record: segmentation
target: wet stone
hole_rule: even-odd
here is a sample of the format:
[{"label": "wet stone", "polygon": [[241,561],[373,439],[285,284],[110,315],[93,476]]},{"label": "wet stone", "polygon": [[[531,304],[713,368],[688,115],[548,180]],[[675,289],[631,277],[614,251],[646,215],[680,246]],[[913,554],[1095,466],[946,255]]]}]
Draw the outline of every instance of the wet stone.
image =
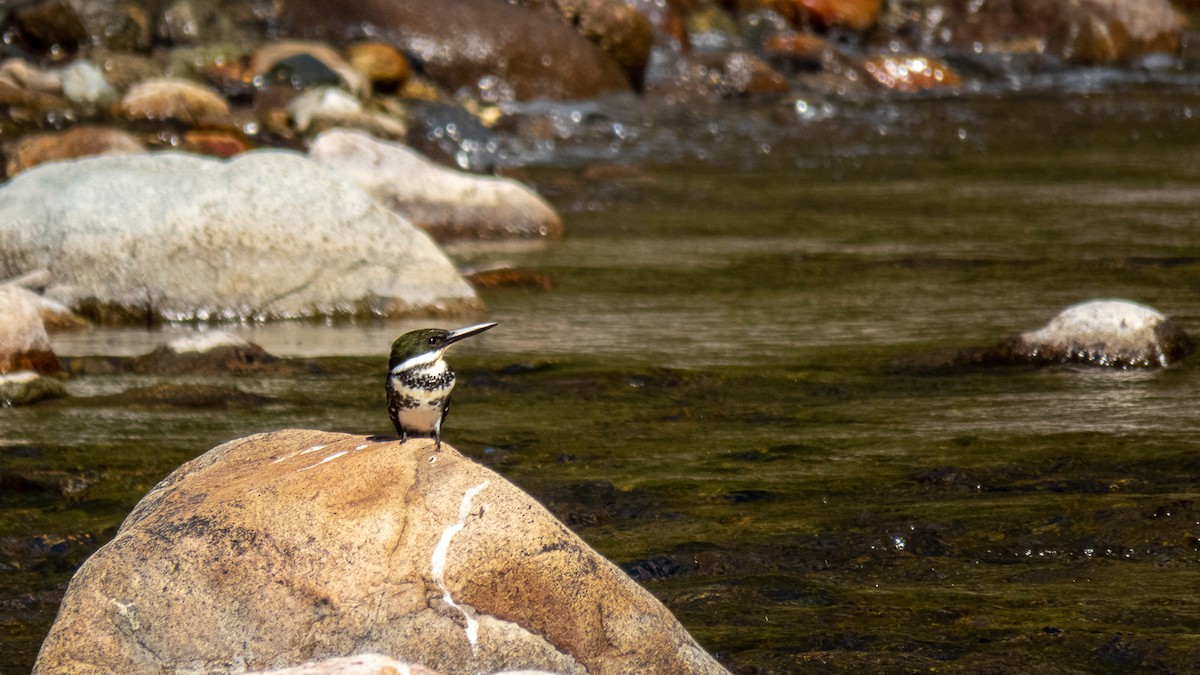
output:
[{"label": "wet stone", "polygon": [[87,30],[71,3],[60,0],[47,0],[29,4],[14,11],[12,16],[22,35],[34,48],[44,51],[48,51],[55,47],[75,50],[88,39]]},{"label": "wet stone", "polygon": [[257,373],[273,370],[279,363],[279,359],[265,351],[262,347],[227,334],[201,335],[193,344],[181,341],[161,346],[149,353],[132,359],[130,365],[131,371],[137,373],[178,375],[185,374],[234,374]]},{"label": "wet stone", "polygon": [[337,86],[342,83],[339,74],[314,56],[304,53],[286,57],[276,62],[263,78],[267,84],[287,85],[297,89],[303,89],[319,86]]}]

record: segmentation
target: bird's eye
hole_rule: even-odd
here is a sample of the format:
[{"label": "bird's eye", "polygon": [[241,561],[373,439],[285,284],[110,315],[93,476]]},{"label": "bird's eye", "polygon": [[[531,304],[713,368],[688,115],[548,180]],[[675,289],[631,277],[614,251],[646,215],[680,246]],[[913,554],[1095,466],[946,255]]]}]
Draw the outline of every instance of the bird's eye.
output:
[{"label": "bird's eye", "polygon": [[428,343],[431,345],[436,345],[438,340],[437,337],[430,337],[429,339],[428,337]]}]

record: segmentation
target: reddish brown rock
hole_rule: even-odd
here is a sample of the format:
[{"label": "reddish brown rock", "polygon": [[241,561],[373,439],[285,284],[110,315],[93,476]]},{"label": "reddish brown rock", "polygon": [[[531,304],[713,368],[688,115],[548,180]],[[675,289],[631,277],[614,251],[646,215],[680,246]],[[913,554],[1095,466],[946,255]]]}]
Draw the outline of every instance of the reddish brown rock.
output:
[{"label": "reddish brown rock", "polygon": [[252,148],[242,135],[229,132],[210,130],[188,130],[183,137],[183,149],[190,152],[224,159],[233,157]]},{"label": "reddish brown rock", "polygon": [[631,88],[618,63],[595,45],[556,18],[540,12],[492,0],[443,0],[433,4],[419,0],[288,0],[281,13],[282,24],[294,34],[344,43],[368,38],[385,40],[421,60],[425,72],[440,84],[452,90],[463,88],[492,99],[584,99]]},{"label": "reddish brown rock", "polygon": [[878,20],[882,5],[882,0],[795,0],[798,5],[808,14],[812,22],[821,27],[829,27],[838,26],[860,31],[871,27]]},{"label": "reddish brown rock", "polygon": [[938,88],[960,86],[962,82],[960,77],[946,64],[938,60],[922,56],[901,56],[881,55],[864,60],[862,69],[877,83],[887,89],[909,93]]},{"label": "reddish brown rock", "polygon": [[35,674],[269,670],[346,654],[377,653],[451,674],[540,669],[558,673],[725,673],[656,599],[557,521],[537,502],[497,474],[470,461],[444,443],[438,452],[430,439],[399,441],[318,431],[286,430],[231,441],[178,468],[142,499],[110,542],[92,556],[74,576],[35,666]]},{"label": "reddish brown rock", "polygon": [[145,146],[133,135],[118,128],[87,125],[82,125],[57,133],[32,134],[21,138],[7,154],[6,173],[11,176],[45,162],[66,160],[98,155],[132,154],[145,151]]}]

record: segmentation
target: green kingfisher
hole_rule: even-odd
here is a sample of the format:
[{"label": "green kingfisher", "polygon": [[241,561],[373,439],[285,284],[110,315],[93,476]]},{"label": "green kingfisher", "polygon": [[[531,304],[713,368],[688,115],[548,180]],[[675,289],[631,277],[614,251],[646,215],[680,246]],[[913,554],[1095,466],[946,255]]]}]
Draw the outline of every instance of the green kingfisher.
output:
[{"label": "green kingfisher", "polygon": [[392,344],[386,388],[389,415],[403,443],[410,436],[432,437],[439,451],[441,426],[449,411],[450,397],[456,381],[455,373],[443,358],[446,349],[459,340],[484,332],[498,324],[491,322],[452,330],[422,329],[406,333],[395,340]]}]

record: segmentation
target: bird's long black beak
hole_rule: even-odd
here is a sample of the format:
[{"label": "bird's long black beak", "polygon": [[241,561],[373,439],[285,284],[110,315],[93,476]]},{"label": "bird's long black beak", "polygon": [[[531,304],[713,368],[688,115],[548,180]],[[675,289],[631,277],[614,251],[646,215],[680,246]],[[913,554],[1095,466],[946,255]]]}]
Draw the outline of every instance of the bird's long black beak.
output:
[{"label": "bird's long black beak", "polygon": [[481,333],[498,325],[496,322],[490,322],[457,329],[449,331],[444,341],[444,345],[449,345],[468,337]]}]

